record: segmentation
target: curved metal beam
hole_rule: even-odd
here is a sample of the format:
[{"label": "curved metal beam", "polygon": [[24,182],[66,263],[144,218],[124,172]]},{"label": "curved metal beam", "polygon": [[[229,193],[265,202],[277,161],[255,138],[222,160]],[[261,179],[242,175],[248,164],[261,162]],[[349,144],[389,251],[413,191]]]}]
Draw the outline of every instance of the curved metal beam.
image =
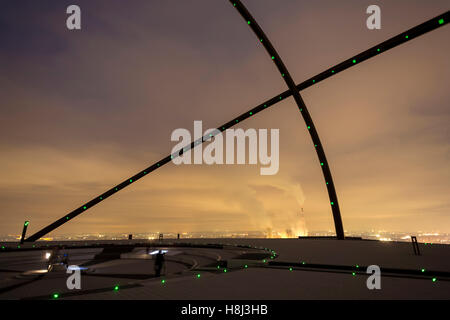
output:
[{"label": "curved metal beam", "polygon": [[[322,81],[346,69],[350,68],[363,61],[378,55],[406,42],[445,25],[450,21],[450,11],[446,12],[383,42],[312,77],[297,85],[297,90],[301,91]],[[172,158],[184,152],[181,148],[177,154],[167,156],[143,170],[81,206],[30,236],[25,241],[30,242],[35,241],[94,206],[119,191],[147,175],[158,168],[171,161]],[[290,89],[279,94],[264,102],[217,128],[217,131],[223,131],[248,118],[253,116],[262,111],[293,95]],[[188,150],[209,139],[209,137],[203,137],[203,138],[192,142],[184,150]],[[356,63],[352,62],[356,59]]]},{"label": "curved metal beam", "polygon": [[229,0],[230,2],[238,11],[258,38],[275,64],[293,96],[295,101],[302,116],[309,132],[318,157],[326,185],[332,211],[337,239],[343,240],[345,236],[336,192],[332,176],[325,153],[316,128],[305,104],[289,72],[278,53],[273,46],[270,41],[254,18],[240,0]]}]

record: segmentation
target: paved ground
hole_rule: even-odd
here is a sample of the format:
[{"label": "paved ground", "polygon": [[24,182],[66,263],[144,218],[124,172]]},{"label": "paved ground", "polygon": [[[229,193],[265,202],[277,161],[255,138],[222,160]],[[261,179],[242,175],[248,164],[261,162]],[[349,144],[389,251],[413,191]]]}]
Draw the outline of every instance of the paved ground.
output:
[{"label": "paved ground", "polygon": [[[84,266],[81,290],[70,290],[66,288],[67,273],[63,270],[46,273],[45,253],[50,250],[47,244],[37,243],[33,251],[0,252],[0,299],[50,299],[55,292],[59,294],[58,299],[265,299],[450,299],[450,246],[420,244],[422,256],[414,256],[411,244],[407,243],[349,240],[344,241],[315,239],[187,239],[183,240],[165,240],[161,243],[146,242],[155,246],[148,251],[139,240],[114,242],[117,246],[112,247],[103,242],[96,248],[89,247],[92,243],[83,243],[87,248],[69,249],[70,245],[81,243],[65,243],[68,247],[59,253],[69,253],[70,263]],[[374,264],[393,270],[381,274],[381,290],[369,290],[366,285],[367,275],[363,267]],[[166,269],[163,278],[155,278],[153,274],[153,249],[168,249],[166,256]],[[225,246],[205,246],[205,244],[221,244]]]}]

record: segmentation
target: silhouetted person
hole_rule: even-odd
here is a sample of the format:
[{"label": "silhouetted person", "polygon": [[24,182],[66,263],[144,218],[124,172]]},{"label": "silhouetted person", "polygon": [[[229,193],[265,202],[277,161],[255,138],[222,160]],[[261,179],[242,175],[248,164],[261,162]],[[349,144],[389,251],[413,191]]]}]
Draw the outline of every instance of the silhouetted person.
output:
[{"label": "silhouetted person", "polygon": [[162,252],[162,250],[158,250],[160,251],[156,254],[155,263],[154,268],[155,266],[155,276],[158,277],[160,276],[162,268],[163,268],[164,264],[164,255]]}]

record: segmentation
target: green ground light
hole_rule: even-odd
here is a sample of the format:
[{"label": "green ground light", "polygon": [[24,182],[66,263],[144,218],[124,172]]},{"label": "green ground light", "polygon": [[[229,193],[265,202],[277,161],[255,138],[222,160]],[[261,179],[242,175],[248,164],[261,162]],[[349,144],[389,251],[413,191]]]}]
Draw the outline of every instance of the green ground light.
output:
[{"label": "green ground light", "polygon": [[119,286],[117,284],[114,288],[114,291],[118,291],[119,290]]},{"label": "green ground light", "polygon": [[57,293],[55,293],[52,295],[53,299],[58,299],[59,298],[59,294]]}]

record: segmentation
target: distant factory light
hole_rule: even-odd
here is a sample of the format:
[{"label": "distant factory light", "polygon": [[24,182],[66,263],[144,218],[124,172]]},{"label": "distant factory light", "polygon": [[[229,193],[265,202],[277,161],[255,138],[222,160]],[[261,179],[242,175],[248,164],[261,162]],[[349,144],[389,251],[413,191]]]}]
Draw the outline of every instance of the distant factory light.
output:
[{"label": "distant factory light", "polygon": [[51,257],[51,253],[50,252],[46,252],[45,255],[45,259],[47,260]]}]

